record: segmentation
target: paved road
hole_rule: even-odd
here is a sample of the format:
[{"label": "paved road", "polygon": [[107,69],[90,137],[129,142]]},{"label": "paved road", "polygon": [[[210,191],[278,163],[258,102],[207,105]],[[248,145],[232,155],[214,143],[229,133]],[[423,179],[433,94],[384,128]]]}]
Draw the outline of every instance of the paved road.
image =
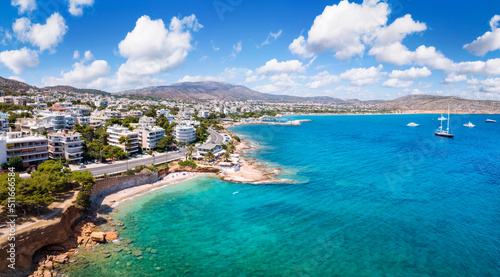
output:
[{"label": "paved road", "polygon": [[216,131],[212,129],[208,129],[208,131],[210,134],[210,139],[209,141],[215,144],[222,144],[224,140],[224,136],[219,133]]},{"label": "paved road", "polygon": [[134,158],[127,161],[123,161],[112,164],[103,164],[98,167],[93,167],[78,169],[74,170],[88,170],[95,176],[99,176],[104,174],[108,174],[120,172],[124,172],[128,169],[132,169],[138,165],[150,165],[154,162],[155,164],[159,164],[179,159],[185,156],[186,150],[182,148],[181,152],[170,152],[162,154],[156,154],[155,157]]}]

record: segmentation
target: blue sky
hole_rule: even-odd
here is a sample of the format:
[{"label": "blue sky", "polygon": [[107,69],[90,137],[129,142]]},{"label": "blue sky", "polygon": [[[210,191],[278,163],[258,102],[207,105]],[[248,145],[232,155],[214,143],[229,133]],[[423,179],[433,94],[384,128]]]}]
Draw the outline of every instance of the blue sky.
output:
[{"label": "blue sky", "polygon": [[375,0],[355,1],[263,1],[253,0],[176,1],[32,0],[8,0],[0,2],[0,76],[24,81],[41,87],[56,84],[101,89],[113,92],[155,85],[166,85],[181,81],[195,81],[212,80],[240,84],[262,92],[303,96],[324,95],[342,98],[375,99],[391,99],[410,94],[456,95],[472,99],[500,100],[500,1],[455,1],[401,0],[379,1]]}]

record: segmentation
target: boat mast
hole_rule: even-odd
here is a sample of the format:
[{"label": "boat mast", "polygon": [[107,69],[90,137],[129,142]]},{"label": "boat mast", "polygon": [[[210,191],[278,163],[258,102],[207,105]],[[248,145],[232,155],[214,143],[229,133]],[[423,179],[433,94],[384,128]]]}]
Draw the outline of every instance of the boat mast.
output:
[{"label": "boat mast", "polygon": [[447,130],[449,134],[450,128],[450,113],[449,102],[448,104],[448,117],[447,122],[448,120]]},{"label": "boat mast", "polygon": [[442,127],[443,117],[441,112],[441,116],[439,120],[440,120],[440,130],[442,133]]}]

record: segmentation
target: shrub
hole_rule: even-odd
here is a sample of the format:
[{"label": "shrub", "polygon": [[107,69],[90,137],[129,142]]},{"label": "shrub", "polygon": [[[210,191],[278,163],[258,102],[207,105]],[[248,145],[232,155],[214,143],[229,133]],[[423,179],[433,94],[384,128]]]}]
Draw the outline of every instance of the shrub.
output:
[{"label": "shrub", "polygon": [[179,166],[181,167],[185,167],[188,166],[194,169],[195,168],[197,167],[196,163],[192,162],[194,161],[189,161],[189,160],[187,161],[179,162]]},{"label": "shrub", "polygon": [[76,201],[78,205],[84,208],[86,208],[90,207],[91,202],[90,199],[90,194],[87,190],[83,190],[78,193]]},{"label": "shrub", "polygon": [[130,169],[129,169],[124,173],[127,175],[134,175],[135,174],[134,170]]},{"label": "shrub", "polygon": [[23,159],[21,157],[17,156],[11,156],[8,160],[8,165],[9,167],[13,167],[17,170],[21,169],[23,166]]}]

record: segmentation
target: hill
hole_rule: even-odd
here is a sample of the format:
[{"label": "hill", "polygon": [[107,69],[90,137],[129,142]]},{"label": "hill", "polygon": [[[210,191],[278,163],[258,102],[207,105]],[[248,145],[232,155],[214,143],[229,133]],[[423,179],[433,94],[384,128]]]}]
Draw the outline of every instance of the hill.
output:
[{"label": "hill", "polygon": [[376,105],[378,109],[389,111],[397,111],[411,113],[446,113],[448,105],[449,104],[452,113],[459,113],[464,114],[471,113],[500,114],[500,101],[476,100],[471,100],[453,96],[414,95],[410,95],[403,97],[390,101],[385,101]]},{"label": "hill", "polygon": [[219,82],[207,81],[205,82],[188,82],[178,83],[166,86],[159,86],[121,92],[123,93],[121,94],[151,96],[152,97],[186,101],[207,100],[243,101],[249,100],[266,101],[323,101],[340,103],[344,103],[345,101],[337,98],[327,97],[302,97],[283,95],[277,95],[258,92],[243,86]]},{"label": "hill", "polygon": [[111,95],[111,93],[105,91],[93,89],[79,89],[74,87],[68,86],[52,86],[50,87],[45,87],[42,89],[48,90],[46,89],[50,90],[62,92],[68,92],[87,93],[94,94],[98,95],[107,96]]},{"label": "hill", "polygon": [[27,84],[16,80],[8,79],[1,77],[0,78],[0,90],[4,90],[4,92],[8,95],[18,95],[17,91],[20,89],[24,89],[28,90],[31,88],[36,89],[36,87]]}]

